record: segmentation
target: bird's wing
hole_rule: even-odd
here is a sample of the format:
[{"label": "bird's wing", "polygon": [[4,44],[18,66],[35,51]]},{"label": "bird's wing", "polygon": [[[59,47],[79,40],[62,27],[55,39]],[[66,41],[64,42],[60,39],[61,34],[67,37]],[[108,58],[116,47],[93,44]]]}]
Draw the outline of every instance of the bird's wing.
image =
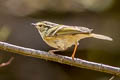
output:
[{"label": "bird's wing", "polygon": [[86,28],[86,27],[72,26],[68,26],[62,25],[61,28],[60,28],[53,34],[56,35],[65,35],[74,34],[87,33],[91,33],[92,29]]}]

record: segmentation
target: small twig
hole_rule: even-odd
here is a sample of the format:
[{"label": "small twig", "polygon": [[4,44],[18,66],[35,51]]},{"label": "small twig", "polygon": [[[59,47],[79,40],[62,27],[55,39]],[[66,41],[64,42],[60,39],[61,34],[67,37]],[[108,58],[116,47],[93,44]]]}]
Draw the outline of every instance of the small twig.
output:
[{"label": "small twig", "polygon": [[111,74],[118,76],[120,76],[120,69],[119,67],[115,67],[99,63],[92,62],[76,58],[75,57],[73,61],[71,57],[54,54],[51,54],[47,52],[33,49],[27,48],[22,47],[10,44],[4,42],[0,42],[0,49],[3,50],[16,53],[23,55],[28,56],[39,58],[52,61],[60,63],[69,65],[77,67],[84,68],[97,71],[103,72]]},{"label": "small twig", "polygon": [[7,62],[3,63],[0,64],[0,67],[2,67],[6,66],[10,64],[14,58],[15,57],[11,57]]},{"label": "small twig", "polygon": [[114,74],[109,80],[113,80],[115,78]]}]

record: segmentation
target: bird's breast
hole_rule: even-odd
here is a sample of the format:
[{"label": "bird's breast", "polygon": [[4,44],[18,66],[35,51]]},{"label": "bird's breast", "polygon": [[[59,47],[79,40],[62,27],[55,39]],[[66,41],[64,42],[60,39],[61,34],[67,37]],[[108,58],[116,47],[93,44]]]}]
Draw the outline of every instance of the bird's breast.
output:
[{"label": "bird's breast", "polygon": [[69,47],[70,47],[80,40],[81,39],[85,38],[89,35],[87,34],[77,34],[75,35],[64,35],[49,37],[44,37],[44,41],[50,46],[54,48],[56,48],[60,50],[65,50]]}]

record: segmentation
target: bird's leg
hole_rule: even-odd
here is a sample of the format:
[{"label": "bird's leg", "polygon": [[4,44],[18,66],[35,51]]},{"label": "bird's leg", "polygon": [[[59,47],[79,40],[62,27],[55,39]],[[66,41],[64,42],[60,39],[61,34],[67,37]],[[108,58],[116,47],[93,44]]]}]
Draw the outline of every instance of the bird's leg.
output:
[{"label": "bird's leg", "polygon": [[54,54],[54,52],[61,51],[59,50],[49,50],[49,53]]},{"label": "bird's leg", "polygon": [[72,57],[72,60],[74,60],[74,58],[77,48],[79,44],[78,42],[75,42],[75,45],[74,50],[71,57]]}]

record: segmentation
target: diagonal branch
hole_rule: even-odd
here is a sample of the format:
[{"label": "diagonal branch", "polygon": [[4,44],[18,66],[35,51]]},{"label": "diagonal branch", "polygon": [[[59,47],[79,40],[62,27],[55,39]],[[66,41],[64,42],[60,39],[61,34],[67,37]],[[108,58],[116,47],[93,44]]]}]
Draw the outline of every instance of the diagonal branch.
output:
[{"label": "diagonal branch", "polygon": [[107,73],[115,75],[120,76],[120,68],[107,65],[93,62],[88,61],[76,58],[75,57],[74,62],[71,57],[64,56],[55,54],[50,54],[47,52],[33,49],[27,48],[22,47],[10,44],[4,42],[0,42],[0,49],[3,50],[16,53],[19,54],[27,56],[36,57],[34,58],[39,58],[47,60],[54,61],[60,63],[69,65],[77,67],[89,69],[93,70]]},{"label": "diagonal branch", "polygon": [[11,57],[7,62],[3,63],[0,64],[0,67],[2,67],[6,66],[10,64],[14,58],[15,57]]}]

